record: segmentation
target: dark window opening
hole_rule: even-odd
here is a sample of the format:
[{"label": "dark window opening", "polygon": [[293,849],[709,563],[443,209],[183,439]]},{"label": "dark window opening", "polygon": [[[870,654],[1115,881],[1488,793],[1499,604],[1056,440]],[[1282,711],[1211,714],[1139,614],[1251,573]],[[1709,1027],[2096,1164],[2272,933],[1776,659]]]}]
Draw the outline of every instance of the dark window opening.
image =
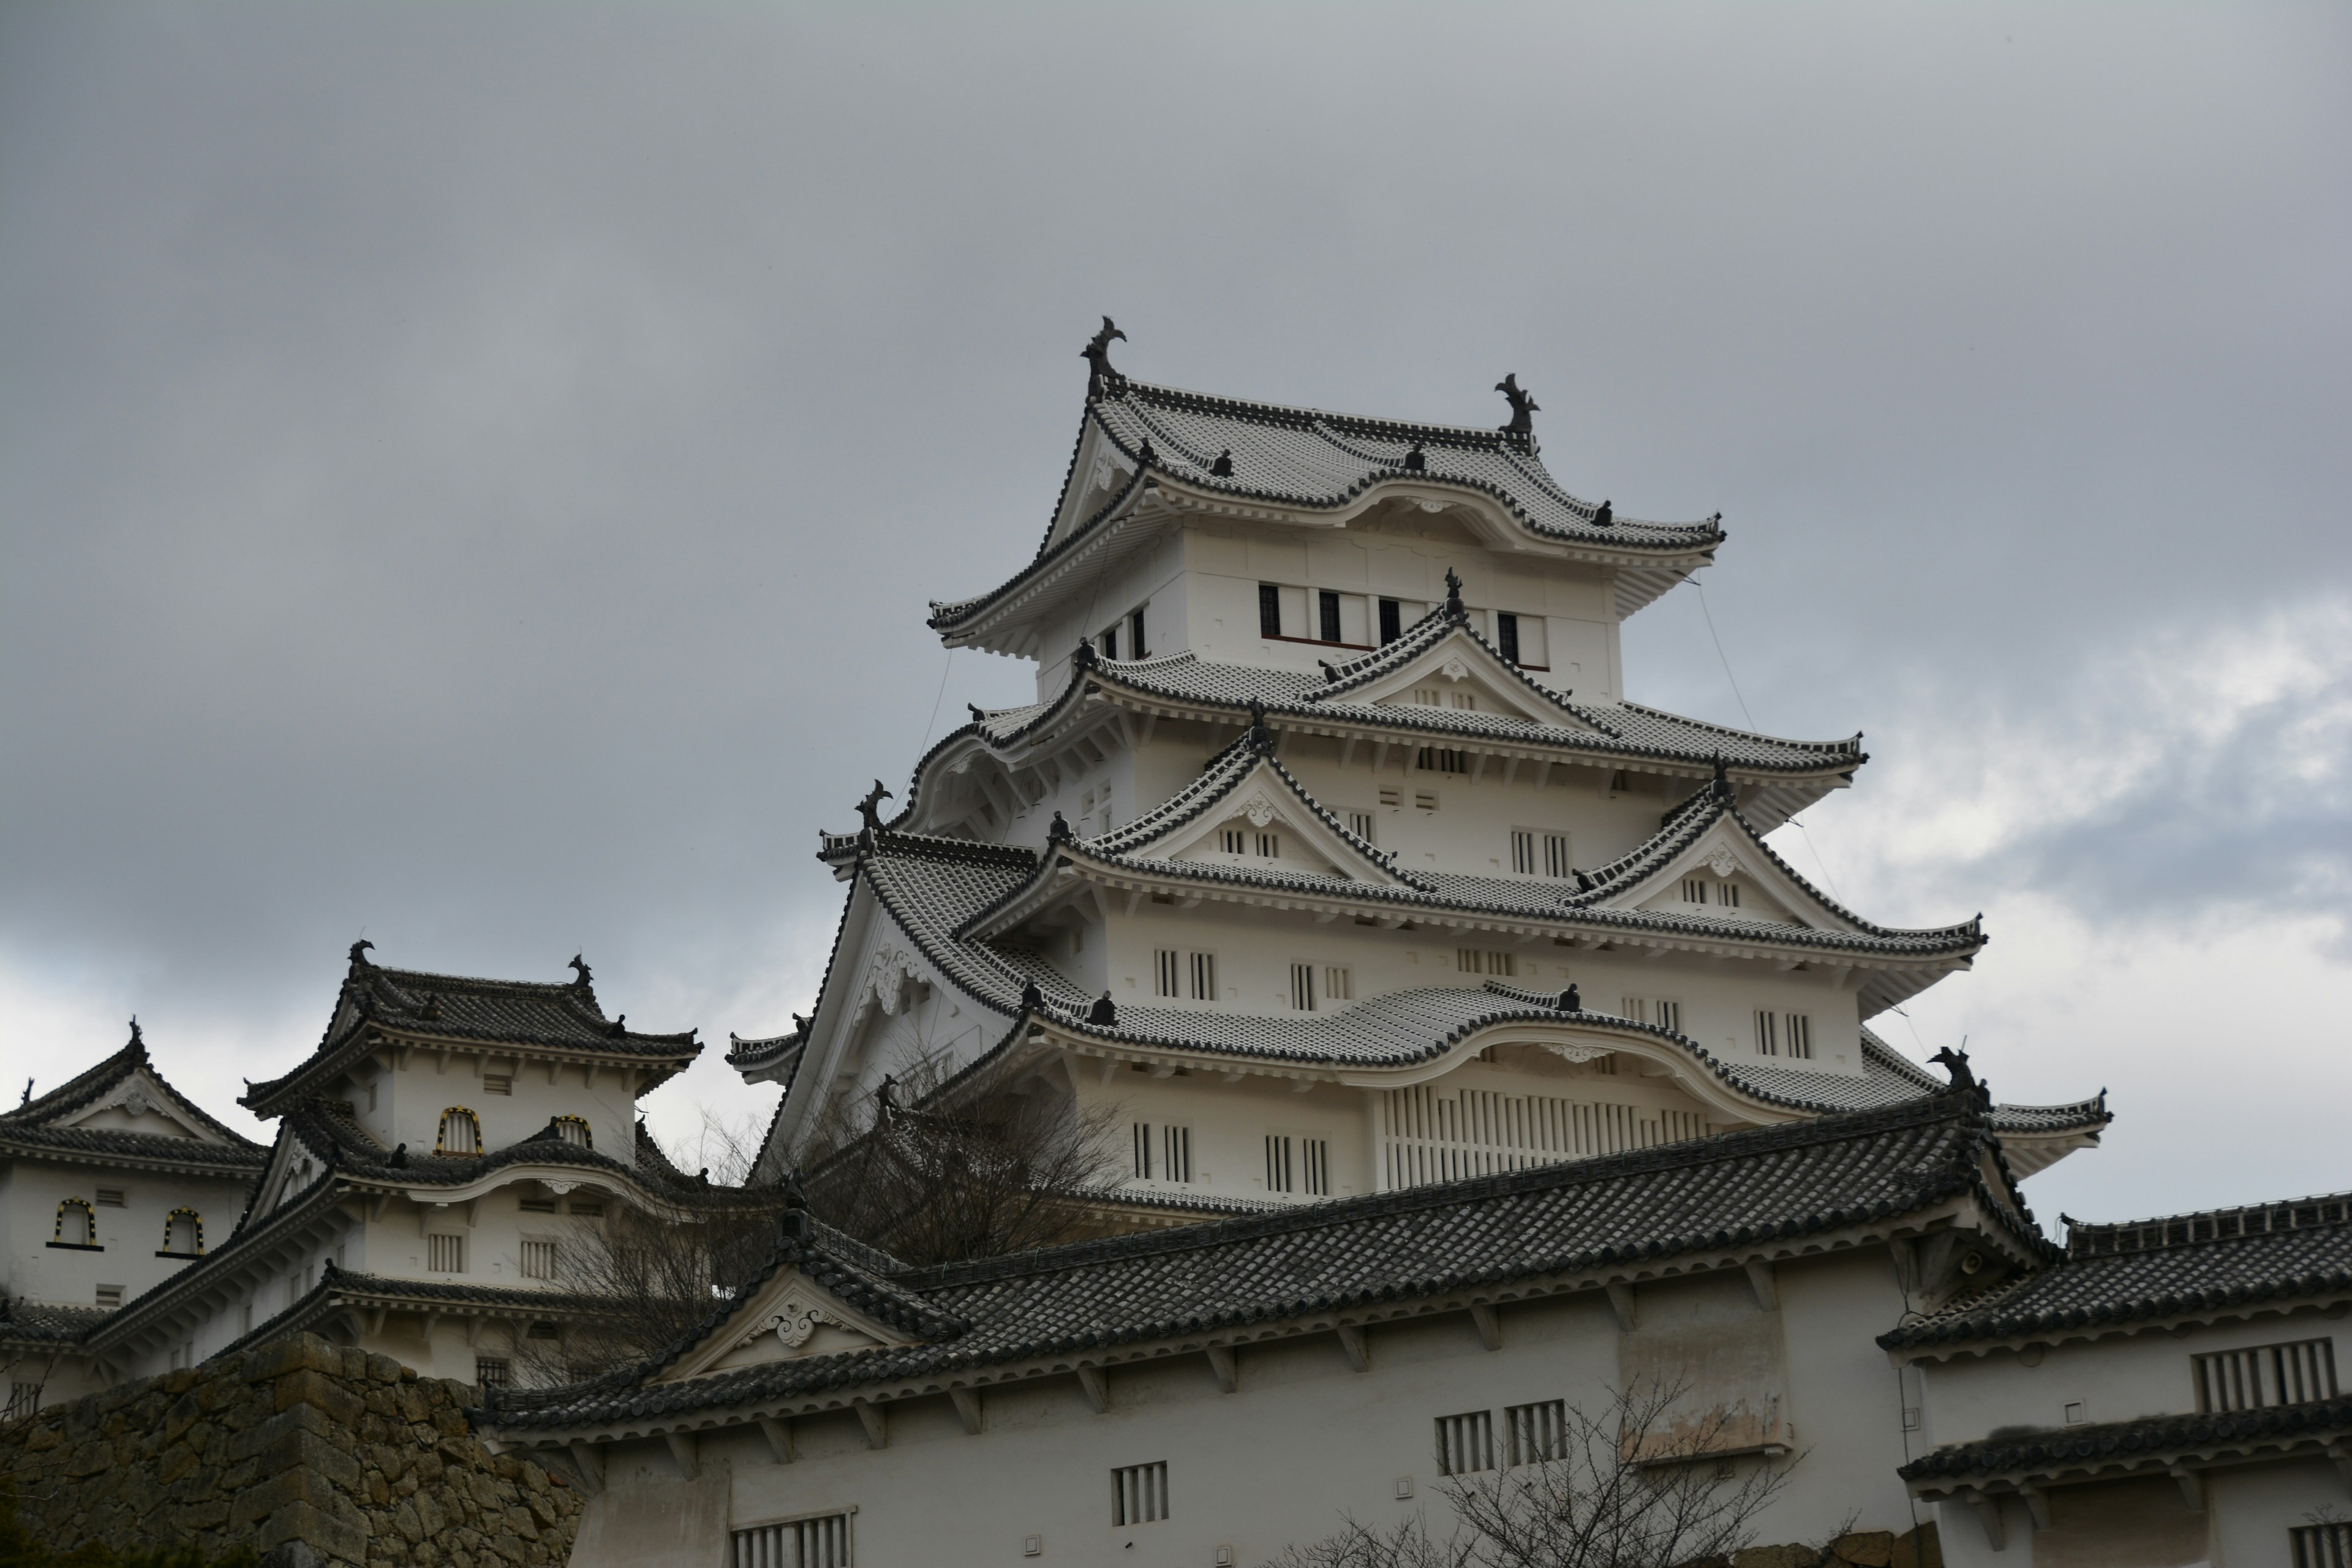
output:
[{"label": "dark window opening", "polygon": [[1341,640],[1339,595],[1334,592],[1321,590],[1318,595],[1320,630],[1322,641],[1336,643]]},{"label": "dark window opening", "polygon": [[1118,659],[1118,628],[1114,626],[1104,630],[1099,640],[1100,652],[1103,658],[1114,660]]},{"label": "dark window opening", "polygon": [[1276,584],[1262,583],[1259,586],[1259,601],[1261,635],[1267,637],[1279,637],[1282,634],[1279,590]]},{"label": "dark window opening", "polygon": [[1139,660],[1148,658],[1145,632],[1145,607],[1139,606],[1129,616],[1129,629],[1130,658]]},{"label": "dark window opening", "polygon": [[1401,634],[1401,606],[1397,601],[1384,598],[1379,601],[1379,641],[1382,646],[1399,639]]},{"label": "dark window opening", "polygon": [[1516,667],[1520,661],[1520,654],[1517,616],[1512,614],[1498,613],[1496,617],[1498,647],[1503,657]]}]

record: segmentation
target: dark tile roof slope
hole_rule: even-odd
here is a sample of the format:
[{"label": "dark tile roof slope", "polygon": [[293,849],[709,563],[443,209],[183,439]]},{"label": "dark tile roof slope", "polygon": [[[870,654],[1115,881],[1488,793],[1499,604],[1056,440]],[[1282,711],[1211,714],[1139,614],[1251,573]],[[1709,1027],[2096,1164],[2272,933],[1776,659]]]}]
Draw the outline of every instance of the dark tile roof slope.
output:
[{"label": "dark tile roof slope", "polygon": [[481,1155],[463,1157],[391,1150],[337,1113],[326,1102],[313,1099],[295,1102],[285,1113],[280,1127],[344,1175],[415,1186],[462,1185],[514,1164],[555,1164],[613,1174],[677,1203],[729,1204],[735,1190],[706,1184],[676,1171],[640,1124],[636,1130],[635,1163],[626,1163],[605,1152],[571,1143],[549,1129]]},{"label": "dark tile roof slope", "polygon": [[651,1062],[682,1063],[699,1052],[694,1030],[657,1035],[627,1028],[625,1016],[608,1020],[602,1012],[585,965],[570,983],[533,983],[448,975],[387,968],[369,963],[354,943],[352,964],[326,1032],[313,1055],[281,1078],[251,1084],[243,1102],[258,1107],[302,1079],[372,1025],[426,1038],[584,1050],[602,1055],[634,1056]]},{"label": "dark tile roof slope", "polygon": [[2071,1226],[2067,1256],[2060,1266],[2015,1281],[1986,1298],[1895,1330],[1878,1342],[1890,1350],[1927,1348],[2099,1329],[2321,1297],[2352,1297],[2352,1195],[2338,1194],[2250,1208],[2182,1215],[2121,1226]]},{"label": "dark tile roof slope", "polygon": [[2044,1247],[2011,1185],[1988,1188],[1982,1153],[1998,1151],[1975,1096],[1953,1094],[1884,1110],[1754,1130],[1633,1152],[1202,1225],[1144,1232],[1012,1257],[898,1273],[889,1282],[960,1328],[917,1345],[787,1361],[667,1385],[646,1382],[661,1364],[563,1390],[502,1393],[483,1421],[500,1429],[556,1426],[740,1405],[771,1398],[1272,1321],[1610,1266],[1654,1264],[1686,1255],[1772,1242],[1906,1215],[1971,1194],[2024,1252]]},{"label": "dark tile roof slope", "polygon": [[[96,1101],[141,1068],[188,1118],[234,1146],[255,1152],[264,1147],[213,1118],[168,1082],[152,1063],[140,1027],[134,1020],[129,1041],[119,1050],[62,1085],[0,1114],[0,1136],[18,1137],[34,1128],[50,1126]],[[180,1140],[157,1137],[155,1141],[176,1142]],[[155,1135],[127,1134],[137,1138]]]},{"label": "dark tile roof slope", "polygon": [[48,1304],[11,1297],[0,1297],[0,1342],[54,1344],[71,1344],[115,1314],[112,1309]]},{"label": "dark tile roof slope", "polygon": [[2174,1454],[2218,1447],[2237,1450],[2315,1445],[2352,1432],[2352,1397],[2336,1397],[2295,1405],[2231,1412],[2178,1415],[2000,1436],[1938,1448],[1900,1468],[1899,1474],[1907,1481],[1958,1480],[2002,1475],[2052,1475],[2081,1470],[2100,1471],[2162,1464]]},{"label": "dark tile roof slope", "polygon": [[227,1175],[251,1176],[267,1162],[268,1147],[240,1138],[233,1143],[215,1143],[198,1139],[107,1129],[28,1126],[0,1121],[0,1151],[33,1154],[52,1153],[64,1156],[90,1156],[166,1163],[215,1169]]}]

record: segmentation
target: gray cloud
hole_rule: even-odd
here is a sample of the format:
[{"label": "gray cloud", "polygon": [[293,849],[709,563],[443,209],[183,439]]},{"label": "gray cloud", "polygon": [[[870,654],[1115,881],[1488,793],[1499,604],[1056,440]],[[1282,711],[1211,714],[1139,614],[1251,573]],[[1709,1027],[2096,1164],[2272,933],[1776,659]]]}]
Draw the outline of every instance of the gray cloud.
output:
[{"label": "gray cloud", "polygon": [[[2239,626],[2347,574],[2352,21],[2339,8],[1882,10],[571,7],[15,7],[0,15],[0,950],[17,983],[235,1031],[282,1061],[361,928],[396,963],[544,974],[584,945],[607,985],[675,1005],[712,1032],[773,1027],[835,898],[808,850],[876,773],[901,785],[946,675],[941,720],[1026,687],[1009,662],[941,652],[920,628],[923,602],[995,583],[1034,545],[1076,425],[1080,342],[1103,310],[1128,327],[1132,374],[1239,395],[1465,422],[1499,417],[1488,385],[1508,368],[1537,390],[1548,459],[1567,482],[1651,516],[1727,514],[1733,534],[1709,602],[1759,721],[1790,733],[1914,731],[1922,713],[2052,716],[2051,671],[2176,628]],[[2343,757],[2299,794],[2264,781],[2281,713],[2248,727],[2241,754],[2013,854],[2017,868],[2104,912],[2135,898],[2240,899],[2326,844],[2318,898],[2343,904]],[[1628,629],[1636,695],[1734,721],[1738,716],[1687,591]],[[65,1062],[111,1042],[15,1038],[7,1051]]]}]

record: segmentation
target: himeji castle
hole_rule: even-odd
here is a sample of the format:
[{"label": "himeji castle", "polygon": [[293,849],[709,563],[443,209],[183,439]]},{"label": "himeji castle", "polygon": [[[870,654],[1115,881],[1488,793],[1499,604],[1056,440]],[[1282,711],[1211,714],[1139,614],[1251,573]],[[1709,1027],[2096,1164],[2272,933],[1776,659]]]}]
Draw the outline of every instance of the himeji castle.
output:
[{"label": "himeji castle", "polygon": [[[919,1060],[953,1097],[1053,1094],[1129,1124],[1129,1177],[1101,1204],[1110,1229],[1507,1171],[1915,1099],[1944,1088],[1872,1032],[1874,1017],[1969,963],[1989,939],[1975,918],[1922,930],[1882,927],[1843,907],[1789,866],[1765,837],[1858,773],[1861,740],[1787,741],[1675,716],[1630,700],[1620,627],[1717,555],[1721,519],[1652,522],[1573,494],[1544,466],[1528,396],[1507,377],[1511,418],[1494,429],[1333,415],[1147,385],[1109,365],[1109,322],[1093,344],[1076,447],[1034,556],[989,592],[934,605],[929,624],[946,644],[1034,661],[1036,701],[972,717],[921,757],[894,816],[878,783],[856,831],[823,834],[819,856],[849,891],[814,1015],[784,1037],[735,1041],[729,1060],[749,1079],[787,1085],[759,1171],[772,1180],[795,1167],[826,1111],[856,1109]],[[2062,1106],[1999,1106],[1994,1123],[2021,1176],[2095,1142],[2109,1117],[2101,1096]]]}]

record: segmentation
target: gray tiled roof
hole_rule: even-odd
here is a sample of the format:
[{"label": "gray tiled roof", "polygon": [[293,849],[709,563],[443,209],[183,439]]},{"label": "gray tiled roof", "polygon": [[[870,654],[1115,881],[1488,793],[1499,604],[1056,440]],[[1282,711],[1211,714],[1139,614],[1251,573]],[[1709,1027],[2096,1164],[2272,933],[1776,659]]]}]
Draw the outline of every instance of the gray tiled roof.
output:
[{"label": "gray tiled roof", "polygon": [[30,1301],[19,1298],[0,1296],[0,1342],[67,1345],[78,1341],[115,1314],[113,1309],[59,1305]]},{"label": "gray tiled roof", "polygon": [[519,1163],[569,1165],[618,1176],[675,1202],[725,1204],[733,1189],[709,1186],[675,1170],[641,1126],[635,1128],[635,1164],[625,1163],[610,1153],[576,1145],[544,1129],[523,1140],[480,1155],[459,1157],[409,1151],[404,1155],[391,1150],[317,1100],[305,1100],[287,1108],[280,1127],[342,1174],[415,1186],[467,1184],[496,1171]]},{"label": "gray tiled roof", "polygon": [[241,1102],[258,1110],[313,1076],[373,1026],[428,1038],[579,1050],[639,1058],[650,1064],[681,1065],[699,1052],[694,1029],[668,1035],[628,1029],[623,1017],[606,1019],[585,973],[571,983],[529,983],[391,969],[371,963],[356,952],[330,1022],[314,1054],[278,1079],[251,1084]]},{"label": "gray tiled roof", "polygon": [[2072,1472],[2108,1472],[2164,1464],[2173,1458],[2217,1448],[2235,1452],[2317,1447],[2352,1431],[2352,1397],[2336,1397],[2288,1405],[2231,1412],[2177,1415],[2009,1435],[1938,1448],[1900,1468],[1899,1474],[1910,1482],[1956,1482],[1992,1476],[2063,1476]]},{"label": "gray tiled roof", "polygon": [[[54,1129],[59,1121],[96,1101],[135,1072],[143,1069],[180,1111],[202,1127],[226,1141],[228,1147],[256,1154],[264,1147],[217,1121],[172,1086],[152,1063],[141,1031],[134,1021],[130,1040],[116,1052],[60,1086],[0,1114],[0,1139],[26,1139],[40,1129]],[[126,1131],[115,1136],[159,1143],[202,1142]]]},{"label": "gray tiled roof", "polygon": [[[479,1418],[484,1426],[515,1430],[704,1411],[810,1393],[976,1370],[1043,1354],[1065,1354],[1622,1265],[1634,1271],[1687,1255],[1785,1241],[1919,1212],[1958,1197],[1973,1196],[2027,1255],[2045,1249],[2011,1184],[1988,1188],[1982,1154],[1999,1151],[1974,1096],[1952,1094],[1883,1110],[1753,1130],[1627,1153],[1196,1226],[1149,1231],[992,1259],[893,1273],[887,1281],[941,1320],[915,1344],[775,1363],[665,1385],[646,1381],[688,1347],[635,1371],[557,1391],[504,1391]],[[823,1255],[824,1246],[795,1240],[781,1249],[776,1268]]]},{"label": "gray tiled roof", "polygon": [[2119,1226],[2082,1226],[2071,1220],[2067,1256],[2060,1266],[2011,1283],[1983,1299],[1890,1331],[1878,1342],[1890,1350],[1917,1349],[2118,1325],[2317,1297],[2352,1298],[2352,1194],[2336,1194],[2255,1207],[2186,1215]]},{"label": "gray tiled roof", "polygon": [[267,1161],[267,1147],[243,1139],[226,1145],[193,1138],[138,1132],[124,1130],[26,1126],[0,1121],[0,1153],[87,1155],[135,1161],[160,1162],[218,1169],[225,1175],[250,1175],[258,1172]]},{"label": "gray tiled roof", "polygon": [[[934,604],[931,626],[949,627],[1001,597],[1122,510],[1139,486],[1160,472],[1194,489],[1300,509],[1328,510],[1347,506],[1377,485],[1410,479],[1489,495],[1538,536],[1631,554],[1686,555],[1712,549],[1726,537],[1716,519],[1678,524],[1619,518],[1609,525],[1595,524],[1598,504],[1570,494],[1546,470],[1533,441],[1495,429],[1405,423],[1230,399],[1122,380],[1105,395],[1089,399],[1078,443],[1083,447],[1087,426],[1097,426],[1134,468],[1128,484],[1104,506],[1059,534],[1052,524],[1029,566],[995,590],[961,601]],[[1054,511],[1057,525],[1076,476],[1075,450],[1070,474]],[[1213,473],[1221,454],[1230,450],[1232,474]],[[1420,469],[1407,468],[1408,454],[1418,447],[1423,458]]]}]

